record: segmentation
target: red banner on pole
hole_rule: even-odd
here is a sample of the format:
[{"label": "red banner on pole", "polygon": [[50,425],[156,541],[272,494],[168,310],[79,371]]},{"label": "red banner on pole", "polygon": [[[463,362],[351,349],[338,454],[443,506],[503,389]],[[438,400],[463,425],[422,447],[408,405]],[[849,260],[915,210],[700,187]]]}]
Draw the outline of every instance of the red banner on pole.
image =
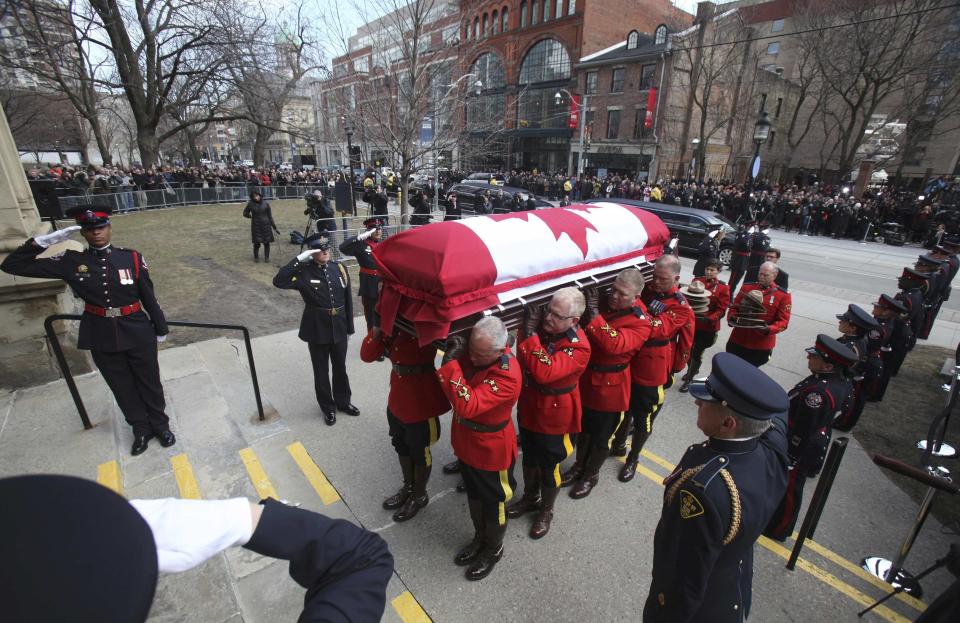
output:
[{"label": "red banner on pole", "polygon": [[579,127],[580,121],[580,96],[574,95],[571,97],[569,118],[568,125],[569,129],[575,130]]},{"label": "red banner on pole", "polygon": [[648,94],[646,113],[644,124],[644,129],[653,129],[654,116],[656,111],[657,97],[657,88],[650,88]]}]

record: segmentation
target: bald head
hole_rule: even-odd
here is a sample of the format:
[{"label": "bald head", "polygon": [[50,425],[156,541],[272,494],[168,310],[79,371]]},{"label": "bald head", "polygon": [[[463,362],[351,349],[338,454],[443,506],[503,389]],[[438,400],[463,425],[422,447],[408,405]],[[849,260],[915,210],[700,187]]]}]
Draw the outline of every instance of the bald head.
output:
[{"label": "bald head", "polygon": [[671,291],[679,282],[680,270],[681,268],[679,259],[673,255],[664,255],[659,258],[655,264],[653,278],[651,285],[654,291],[661,294],[665,294]]}]

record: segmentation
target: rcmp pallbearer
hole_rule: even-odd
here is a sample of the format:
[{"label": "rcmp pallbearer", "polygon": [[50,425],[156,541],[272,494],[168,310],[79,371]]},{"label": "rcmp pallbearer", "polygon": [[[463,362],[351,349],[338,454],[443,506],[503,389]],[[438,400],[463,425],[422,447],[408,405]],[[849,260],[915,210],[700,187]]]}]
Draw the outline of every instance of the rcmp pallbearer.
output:
[{"label": "rcmp pallbearer", "polygon": [[[157,437],[164,448],[175,444],[175,436],[170,430],[157,357],[157,343],[165,340],[169,332],[164,315],[156,298],[145,259],[135,250],[116,247],[111,244],[112,230],[109,218],[111,208],[99,206],[79,206],[67,210],[67,215],[75,218],[77,225],[29,240],[6,257],[0,267],[6,273],[28,277],[63,279],[85,303],[79,329],[78,349],[88,350],[115,398],[134,436],[131,452],[137,456],[146,450],[150,439]],[[37,257],[50,246],[65,241],[78,229],[89,245],[83,252],[68,250],[48,258]]]},{"label": "rcmp pallbearer", "polygon": [[831,438],[831,422],[844,412],[852,398],[853,386],[843,372],[857,361],[857,355],[849,348],[827,335],[819,334],[814,347],[806,349],[808,366],[811,375],[798,383],[788,394],[790,401],[787,436],[791,468],[786,491],[775,513],[764,532],[766,536],[783,541],[793,533],[802,501],[803,486],[808,478],[816,477],[823,465]]},{"label": "rcmp pallbearer", "polygon": [[460,463],[460,470],[465,484],[474,535],[470,543],[458,552],[454,560],[455,564],[467,567],[465,575],[468,580],[479,580],[489,575],[503,555],[503,541],[507,524],[505,504],[511,500],[516,484],[513,473],[517,452],[516,432],[512,420],[512,411],[519,398],[522,386],[522,373],[507,344],[507,331],[502,321],[495,317],[486,317],[477,322],[471,332],[468,348],[458,336],[448,339],[437,378],[444,393],[452,405],[451,442]]},{"label": "rcmp pallbearer", "polygon": [[578,324],[585,308],[584,295],[577,288],[567,287],[557,291],[545,308],[528,306],[525,310],[524,330],[519,341],[517,357],[524,375],[524,381],[518,408],[518,419],[523,456],[524,493],[521,499],[507,509],[508,517],[515,518],[532,511],[538,512],[529,532],[530,538],[539,539],[546,535],[551,527],[555,503],[562,481],[560,465],[573,451],[572,439],[581,429],[581,406],[579,381],[590,359],[591,348],[585,334]]},{"label": "rcmp pallbearer", "polygon": [[[775,283],[778,270],[775,264],[766,261],[760,267],[757,283],[744,285],[736,297],[728,315],[728,324],[734,327],[727,342],[726,351],[736,355],[758,367],[767,363],[776,344],[776,335],[788,329],[792,307],[792,298],[789,293],[779,288]],[[764,312],[760,318],[765,324],[755,327],[740,327],[738,321],[740,303],[751,291],[760,291]]]},{"label": "rcmp pallbearer", "polygon": [[693,280],[709,293],[709,304],[705,313],[696,315],[695,320],[695,331],[688,368],[679,391],[684,392],[688,391],[689,385],[700,370],[704,351],[715,344],[720,330],[720,323],[727,311],[730,301],[730,288],[717,278],[722,267],[718,259],[707,262],[704,271],[704,275]]},{"label": "rcmp pallbearer", "polygon": [[416,337],[396,328],[393,336],[387,336],[375,325],[361,344],[360,358],[366,362],[374,362],[387,356],[391,362],[390,389],[387,401],[387,417],[391,441],[400,462],[403,485],[397,493],[383,501],[383,509],[396,510],[393,516],[394,521],[401,522],[411,519],[428,503],[427,486],[432,469],[431,446],[437,442],[441,431],[439,416],[449,410],[450,406],[438,383],[434,363],[438,349],[433,345],[420,346]]},{"label": "rcmp pallbearer", "polygon": [[342,254],[354,256],[357,260],[359,265],[359,281],[358,292],[362,305],[368,332],[376,325],[375,317],[378,298],[380,280],[377,265],[372,254],[382,237],[384,221],[375,217],[367,219],[363,223],[368,230],[346,240],[339,245],[339,249]]},{"label": "rcmp pallbearer", "polygon": [[575,464],[562,477],[562,486],[573,485],[569,497],[576,499],[586,497],[597,484],[600,470],[608,455],[613,435],[629,409],[630,393],[630,360],[647,339],[651,331],[650,320],[639,297],[644,287],[643,275],[638,269],[629,268],[619,272],[601,306],[599,294],[595,288],[586,289],[586,334],[590,343],[590,359],[586,370],[580,378],[580,388],[582,408],[581,432],[577,440]]},{"label": "rcmp pallbearer", "polygon": [[838,329],[841,333],[838,341],[847,346],[857,355],[858,360],[850,369],[849,373],[852,379],[853,389],[853,397],[848,407],[833,423],[834,428],[843,432],[849,432],[857,422],[865,406],[865,382],[880,374],[882,363],[879,357],[879,349],[875,345],[880,341],[880,326],[876,319],[857,305],[850,304],[846,312],[838,315]]},{"label": "rcmp pallbearer", "polygon": [[754,545],[782,496],[787,482],[786,412],[790,404],[783,389],[758,369],[730,353],[719,353],[713,358],[711,375],[704,381],[691,383],[690,394],[697,399],[698,413],[697,425],[710,439],[689,448],[674,471],[665,480],[664,504],[654,538],[654,555],[651,586],[642,617],[645,623],[707,622],[711,623],[740,622],[750,613]]},{"label": "rcmp pallbearer", "polygon": [[[631,385],[629,417],[624,419],[617,431],[611,451],[612,456],[628,455],[618,478],[622,482],[629,482],[635,475],[641,450],[652,432],[652,426],[664,403],[664,392],[672,383],[674,373],[682,370],[689,360],[694,334],[694,313],[679,290],[680,261],[675,255],[665,255],[657,260],[650,287],[643,290],[641,297],[650,317],[651,332],[648,338],[631,360]],[[630,452],[626,454],[625,443],[628,427],[632,418],[633,430]]]},{"label": "rcmp pallbearer", "polygon": [[[311,235],[306,242],[308,248],[279,270],[273,281],[276,288],[298,290],[305,304],[300,325],[299,338],[307,343],[312,363],[316,397],[327,425],[335,425],[337,409],[353,416],[360,415],[359,409],[350,402],[352,395],[346,368],[346,355],[349,335],[354,333],[352,301],[349,276],[343,265],[330,259],[329,239],[324,231]],[[332,366],[332,391],[330,375]]]}]

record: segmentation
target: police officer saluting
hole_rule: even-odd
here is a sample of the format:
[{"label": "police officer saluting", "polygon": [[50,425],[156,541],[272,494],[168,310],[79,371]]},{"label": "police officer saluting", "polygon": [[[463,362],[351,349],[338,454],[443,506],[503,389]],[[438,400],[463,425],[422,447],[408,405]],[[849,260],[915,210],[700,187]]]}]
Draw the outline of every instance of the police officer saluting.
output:
[{"label": "police officer saluting", "polygon": [[[137,251],[112,246],[111,241],[110,206],[77,206],[66,211],[67,216],[75,218],[77,225],[31,239],[10,254],[0,265],[0,270],[17,276],[63,279],[85,303],[79,330],[78,349],[91,351],[92,358],[109,386],[128,424],[133,428],[134,438],[131,453],[135,456],[146,451],[150,438],[157,437],[163,447],[172,446],[176,440],[169,428],[157,357],[157,343],[164,341],[169,332],[164,315],[156,299],[145,259]],[[37,258],[47,247],[65,241],[78,229],[89,245],[83,252],[69,250],[48,258]]]},{"label": "police officer saluting", "polygon": [[[309,237],[305,242],[308,248],[279,270],[273,281],[275,288],[298,290],[305,304],[298,337],[308,344],[314,376],[316,397],[327,425],[335,425],[337,409],[353,416],[359,416],[360,410],[351,403],[351,391],[345,363],[349,335],[354,334],[353,311],[349,275],[340,263],[331,260],[329,238],[324,230]],[[329,370],[332,364],[332,392]]]},{"label": "police officer saluting", "polygon": [[730,353],[719,353],[713,358],[711,375],[704,381],[694,381],[688,392],[697,399],[698,413],[697,425],[710,439],[689,448],[673,472],[665,479],[664,505],[654,538],[654,555],[651,587],[643,612],[644,623],[707,622],[713,623],[740,622],[748,615],[751,603],[753,547],[785,491],[787,476],[786,412],[790,405],[785,391],[757,368]]},{"label": "police officer saluting", "polygon": [[792,464],[786,492],[776,512],[764,532],[766,536],[783,541],[792,534],[801,507],[803,486],[808,478],[816,477],[823,465],[831,438],[831,421],[843,412],[852,398],[853,387],[843,372],[857,361],[857,355],[849,348],[827,335],[819,334],[814,347],[806,348],[808,367],[812,374],[795,386],[789,393],[790,405],[788,419],[788,453]]},{"label": "police officer saluting", "polygon": [[363,223],[367,230],[354,237],[349,238],[339,245],[340,253],[356,257],[359,265],[359,286],[358,291],[363,309],[368,332],[376,325],[375,318],[375,310],[378,299],[380,278],[377,269],[377,265],[372,254],[382,237],[384,221],[376,217],[365,219]]}]

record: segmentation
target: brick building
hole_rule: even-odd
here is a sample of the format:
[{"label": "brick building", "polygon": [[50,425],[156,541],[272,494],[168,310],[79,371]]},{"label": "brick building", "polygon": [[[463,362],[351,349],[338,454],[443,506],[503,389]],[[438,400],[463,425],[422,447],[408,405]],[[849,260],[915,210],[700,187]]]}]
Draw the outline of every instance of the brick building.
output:
[{"label": "brick building", "polygon": [[483,85],[480,95],[467,111],[466,131],[500,114],[504,120],[504,149],[497,155],[487,155],[482,162],[462,162],[461,166],[472,168],[488,167],[536,169],[554,171],[571,167],[571,142],[578,142],[577,130],[571,127],[571,112],[578,113],[575,96],[583,95],[584,84],[575,77],[574,64],[583,57],[606,50],[612,42],[623,41],[627,35],[625,20],[638,32],[651,33],[659,26],[680,27],[689,22],[690,16],[679,10],[668,0],[521,0],[478,2],[463,0],[461,4],[462,41],[472,45],[461,48],[460,61],[463,74],[476,74]]}]

